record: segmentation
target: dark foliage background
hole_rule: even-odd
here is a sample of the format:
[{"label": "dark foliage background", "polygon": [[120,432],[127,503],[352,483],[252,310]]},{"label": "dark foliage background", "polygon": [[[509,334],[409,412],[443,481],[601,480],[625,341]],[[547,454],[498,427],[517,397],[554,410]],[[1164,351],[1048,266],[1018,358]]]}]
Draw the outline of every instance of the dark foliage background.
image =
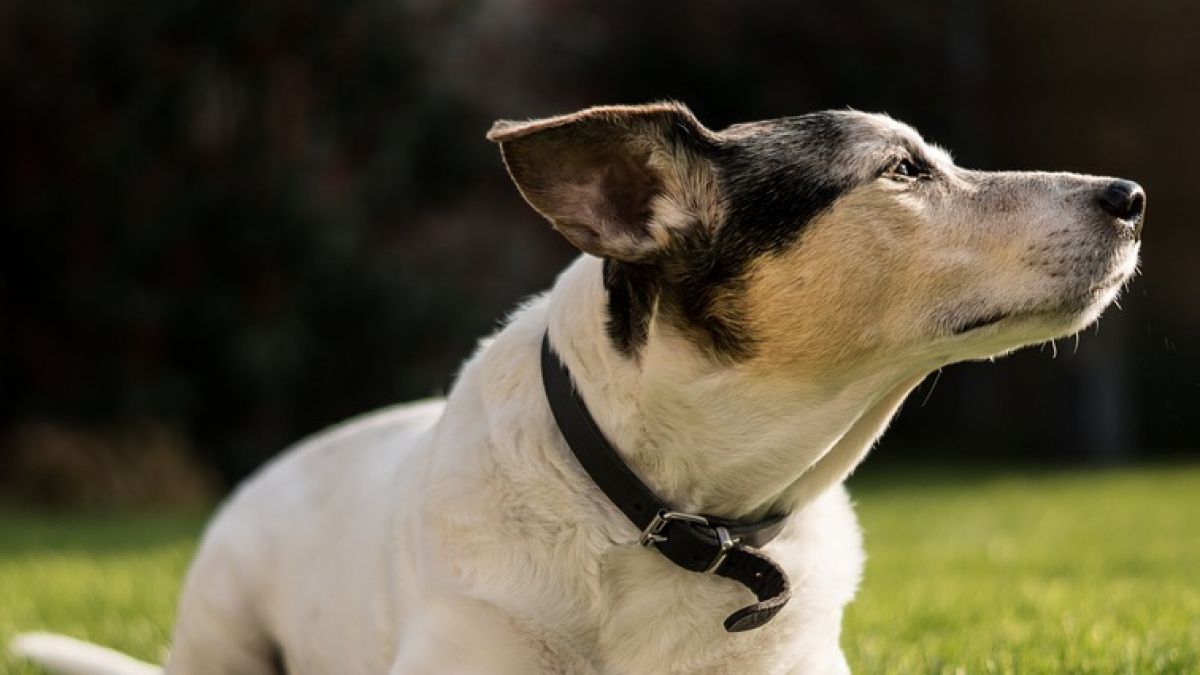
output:
[{"label": "dark foliage background", "polygon": [[[1060,344],[1055,361],[1044,348],[1003,362],[948,368],[933,391],[919,390],[889,441],[896,453],[1119,462],[1198,446],[1200,288],[1190,264],[1197,242],[1189,197],[1200,47],[1188,33],[1200,10],[1162,0],[1131,8],[1112,0],[1054,4],[1009,0],[694,3],[679,0],[593,3],[543,0],[173,0],[10,0],[0,3],[0,433],[9,457],[32,451],[19,443],[33,423],[97,432],[148,424],[169,429],[228,482],[237,479],[290,441],[349,415],[389,403],[446,391],[456,366],[522,296],[546,287],[572,253],[517,197],[484,133],[495,117],[535,117],[600,103],[679,98],[711,126],[845,105],[889,112],[953,149],[962,165],[1066,169],[1127,176],[1143,182],[1151,197],[1144,275],[1099,330]],[[0,483],[18,481],[16,461],[0,462]]]}]

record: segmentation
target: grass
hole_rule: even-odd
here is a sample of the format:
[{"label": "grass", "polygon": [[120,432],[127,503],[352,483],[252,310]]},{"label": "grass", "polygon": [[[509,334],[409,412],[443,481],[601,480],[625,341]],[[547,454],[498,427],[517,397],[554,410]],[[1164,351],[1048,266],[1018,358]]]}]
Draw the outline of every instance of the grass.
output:
[{"label": "grass", "polygon": [[17,663],[8,655],[6,645],[14,632],[36,630],[59,632],[105,644],[150,661],[161,661],[167,643],[179,586],[206,516],[198,513],[71,513],[45,514],[0,509],[0,673],[18,675],[42,673]]},{"label": "grass", "polygon": [[1200,466],[1101,471],[981,474],[962,472],[906,474],[894,478],[877,472],[853,483],[870,557],[860,595],[848,611],[842,641],[855,672],[878,674],[1131,674],[1200,674]]},{"label": "grass", "polygon": [[[862,591],[847,612],[842,641],[855,673],[877,675],[1037,674],[1098,675],[1200,674],[1200,467],[1169,467],[1073,472],[905,469],[901,472],[869,464],[866,472],[851,481],[870,554]],[[0,644],[18,630],[41,629],[67,633],[110,645],[144,659],[159,660],[168,637],[176,593],[205,516],[195,513],[43,514],[0,509]],[[1,655],[0,673],[35,674]]]}]

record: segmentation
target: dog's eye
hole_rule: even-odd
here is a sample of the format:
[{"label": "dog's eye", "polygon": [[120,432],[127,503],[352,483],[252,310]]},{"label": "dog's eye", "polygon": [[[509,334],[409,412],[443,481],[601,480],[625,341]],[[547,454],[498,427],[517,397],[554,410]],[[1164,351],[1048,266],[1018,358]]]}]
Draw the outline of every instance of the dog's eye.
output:
[{"label": "dog's eye", "polygon": [[928,172],[924,170],[909,158],[903,158],[894,163],[887,173],[890,177],[910,180],[928,176]]}]

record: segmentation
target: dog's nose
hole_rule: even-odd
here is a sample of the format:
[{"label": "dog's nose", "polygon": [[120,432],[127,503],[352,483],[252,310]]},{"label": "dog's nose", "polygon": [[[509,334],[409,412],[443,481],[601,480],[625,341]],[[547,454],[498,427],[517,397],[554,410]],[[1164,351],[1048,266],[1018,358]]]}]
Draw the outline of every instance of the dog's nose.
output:
[{"label": "dog's nose", "polygon": [[1118,179],[1111,182],[1099,191],[1097,198],[1099,204],[1107,213],[1121,220],[1128,221],[1133,230],[1135,239],[1140,239],[1146,202],[1145,192],[1140,185],[1131,181]]}]

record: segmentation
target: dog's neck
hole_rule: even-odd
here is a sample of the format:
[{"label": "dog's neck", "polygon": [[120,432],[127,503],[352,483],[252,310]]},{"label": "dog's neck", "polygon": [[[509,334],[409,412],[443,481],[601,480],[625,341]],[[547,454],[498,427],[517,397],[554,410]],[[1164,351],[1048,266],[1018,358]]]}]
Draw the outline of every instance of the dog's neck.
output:
[{"label": "dog's neck", "polygon": [[912,389],[926,374],[881,369],[850,382],[798,381],[780,374],[772,378],[712,362],[692,347],[685,336],[675,335],[655,324],[636,361],[616,351],[605,335],[607,297],[603,286],[600,260],[584,256],[561,275],[551,300],[549,318],[551,337],[596,422],[634,471],[675,509],[739,519],[757,519],[772,513],[796,511],[845,478],[859,462]]}]

